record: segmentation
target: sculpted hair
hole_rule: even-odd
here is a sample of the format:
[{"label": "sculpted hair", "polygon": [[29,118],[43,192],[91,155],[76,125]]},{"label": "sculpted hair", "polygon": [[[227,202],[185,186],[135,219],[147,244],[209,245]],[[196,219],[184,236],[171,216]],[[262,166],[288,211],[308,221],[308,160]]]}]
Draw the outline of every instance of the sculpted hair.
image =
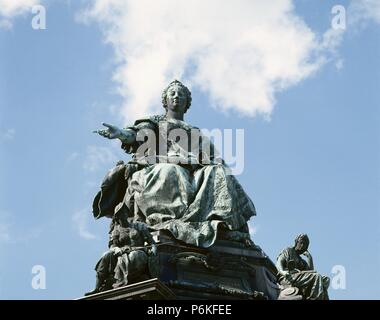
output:
[{"label": "sculpted hair", "polygon": [[307,244],[308,247],[310,243],[310,242],[309,238],[307,234],[299,234],[295,239],[295,246],[301,239],[304,240]]},{"label": "sculpted hair", "polygon": [[192,100],[191,93],[189,89],[179,81],[177,80],[175,80],[169,83],[169,84],[164,90],[162,94],[162,103],[164,108],[167,109],[167,99],[166,101],[168,91],[172,86],[176,85],[182,88],[184,91],[186,95],[186,107],[185,112],[190,108]]}]

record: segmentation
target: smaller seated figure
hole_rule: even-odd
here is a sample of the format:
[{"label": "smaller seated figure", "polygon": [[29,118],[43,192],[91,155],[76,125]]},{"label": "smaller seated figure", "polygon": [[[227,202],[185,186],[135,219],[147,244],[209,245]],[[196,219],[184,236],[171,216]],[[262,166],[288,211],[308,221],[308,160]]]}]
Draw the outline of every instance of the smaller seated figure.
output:
[{"label": "smaller seated figure", "polygon": [[109,242],[108,244],[109,250],[104,253],[97,263],[95,267],[96,275],[96,282],[95,289],[89,292],[85,293],[85,296],[98,293],[104,291],[112,289],[115,281],[114,276],[114,270],[116,266],[117,262],[117,258],[121,253],[119,246],[118,248],[119,231],[117,226],[120,225],[120,221],[115,217],[114,217],[111,222],[109,234]]},{"label": "smaller seated figure", "polygon": [[157,250],[155,242],[146,224],[141,222],[127,222],[129,223],[125,226],[118,225],[118,243],[119,253],[114,271],[115,282],[112,286],[115,288],[140,281],[143,281],[156,276],[157,261]]},{"label": "smaller seated figure", "polygon": [[[328,290],[330,279],[326,276],[322,276],[314,270],[313,260],[311,255],[308,251],[310,241],[306,234],[301,234],[296,237],[294,246],[282,250],[277,259],[276,266],[278,270],[278,282],[285,288],[293,287],[297,288],[303,299],[312,300],[328,300]],[[302,255],[306,256],[307,262],[301,256]]]},{"label": "smaller seated figure", "polygon": [[157,250],[155,243],[145,223],[137,222],[129,222],[127,218],[123,215],[115,214],[110,225],[109,250],[104,253],[95,266],[96,274],[96,284],[95,289],[85,294],[85,296],[105,291],[141,280],[149,279],[156,271],[155,263]]}]

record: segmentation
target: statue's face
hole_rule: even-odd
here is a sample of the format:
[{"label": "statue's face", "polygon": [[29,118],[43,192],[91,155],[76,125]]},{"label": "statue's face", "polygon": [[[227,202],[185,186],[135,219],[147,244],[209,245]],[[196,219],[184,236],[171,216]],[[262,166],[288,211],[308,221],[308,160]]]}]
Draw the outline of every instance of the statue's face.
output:
[{"label": "statue's face", "polygon": [[301,239],[300,238],[296,244],[295,249],[297,253],[301,254],[305,252],[308,248],[308,244],[306,240],[302,238]]},{"label": "statue's face", "polygon": [[167,98],[167,108],[172,111],[185,113],[186,109],[187,99],[186,94],[184,89],[177,85],[173,85],[169,89],[168,88],[166,100]]}]

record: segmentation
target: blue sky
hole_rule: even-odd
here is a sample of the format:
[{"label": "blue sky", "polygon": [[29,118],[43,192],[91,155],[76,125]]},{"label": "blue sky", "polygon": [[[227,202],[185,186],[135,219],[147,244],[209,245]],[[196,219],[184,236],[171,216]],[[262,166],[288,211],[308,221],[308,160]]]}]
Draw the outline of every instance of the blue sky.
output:
[{"label": "blue sky", "polygon": [[[32,15],[29,9],[5,13],[0,10],[0,21],[7,21],[0,30],[0,299],[73,299],[93,288],[95,277],[94,265],[107,246],[108,219],[93,221],[91,211],[92,200],[105,173],[117,160],[130,158],[118,146],[93,134],[103,121],[120,125],[133,122],[140,112],[156,111],[160,101],[155,95],[170,78],[177,75],[192,89],[193,102],[185,120],[201,128],[245,129],[245,171],[238,178],[255,204],[258,214],[252,222],[255,232],[252,239],[274,260],[281,249],[291,244],[298,233],[308,233],[311,240],[310,248],[317,270],[333,278],[332,267],[342,264],[346,271],[346,289],[329,290],[332,299],[378,299],[380,278],[378,271],[380,267],[380,125],[380,70],[378,62],[380,47],[379,13],[369,16],[355,14],[351,1],[340,2],[347,10],[348,23],[344,34],[336,34],[336,43],[325,48],[322,37],[331,27],[333,1],[299,1],[290,12],[304,23],[296,27],[301,33],[287,47],[279,47],[278,58],[264,55],[256,63],[273,78],[257,77],[257,69],[249,69],[244,53],[229,67],[236,75],[235,79],[217,77],[218,63],[208,65],[211,74],[197,70],[211,57],[229,56],[221,45],[211,52],[197,46],[198,42],[191,43],[195,48],[178,43],[186,54],[178,56],[169,51],[170,61],[184,68],[160,69],[166,60],[164,50],[156,67],[141,71],[143,75],[133,73],[132,58],[136,53],[128,46],[142,40],[131,37],[127,28],[110,40],[110,26],[118,26],[120,19],[95,13],[87,24],[83,20],[83,10],[101,1],[46,1],[46,30],[34,30],[31,26]],[[33,265],[43,265],[46,269],[46,290],[34,290],[31,285]],[[305,65],[290,67],[292,59],[302,61],[304,52],[312,59]],[[261,85],[246,88],[241,84],[249,83],[250,79]],[[303,47],[305,51],[291,55],[292,47]],[[276,41],[275,33],[265,33],[265,39]],[[134,109],[130,101],[139,103],[139,113]],[[230,92],[223,93],[225,82],[230,86]],[[148,90],[141,92],[145,76]],[[148,20],[138,21],[138,26],[149,24]],[[121,11],[126,18],[137,18]],[[216,38],[219,31],[209,31]],[[282,68],[274,69],[277,62]],[[310,34],[316,37],[310,42]]]}]

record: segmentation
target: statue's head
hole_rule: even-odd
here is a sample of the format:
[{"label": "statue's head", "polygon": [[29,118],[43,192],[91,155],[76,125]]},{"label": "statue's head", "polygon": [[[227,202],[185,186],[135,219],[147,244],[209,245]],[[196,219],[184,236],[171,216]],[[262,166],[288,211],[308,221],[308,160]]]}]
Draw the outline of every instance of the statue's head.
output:
[{"label": "statue's head", "polygon": [[309,246],[310,241],[308,236],[306,235],[308,234],[299,234],[295,239],[295,246],[294,246],[297,253],[301,254],[307,250]]},{"label": "statue's head", "polygon": [[191,104],[192,100],[191,93],[189,89],[178,80],[174,80],[165,88],[162,94],[162,103],[167,112],[168,108],[177,109],[182,109],[184,114],[188,110]]}]

